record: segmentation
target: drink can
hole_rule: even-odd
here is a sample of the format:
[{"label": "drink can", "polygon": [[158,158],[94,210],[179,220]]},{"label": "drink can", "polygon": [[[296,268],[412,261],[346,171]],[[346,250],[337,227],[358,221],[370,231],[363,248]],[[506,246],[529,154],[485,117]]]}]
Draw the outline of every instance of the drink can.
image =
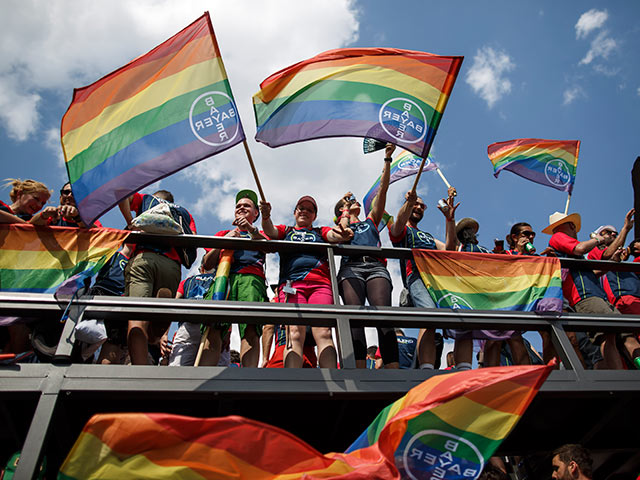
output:
[{"label": "drink can", "polygon": [[535,249],[534,245],[530,242],[528,242],[525,246],[525,250],[529,253],[530,253],[536,250]]},{"label": "drink can", "polygon": [[438,202],[438,206],[444,211],[447,211],[449,207],[444,199],[440,199]]}]

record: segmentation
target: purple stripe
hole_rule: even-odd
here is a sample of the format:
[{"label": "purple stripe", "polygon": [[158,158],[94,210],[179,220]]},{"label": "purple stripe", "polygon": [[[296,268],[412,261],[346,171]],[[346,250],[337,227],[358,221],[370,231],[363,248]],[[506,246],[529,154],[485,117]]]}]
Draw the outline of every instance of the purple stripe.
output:
[{"label": "purple stripe", "polygon": [[[244,140],[244,136],[240,130],[237,140],[218,149],[214,149],[210,146],[196,139],[190,143],[156,157],[148,161],[138,165],[106,183],[92,192],[79,203],[78,208],[81,217],[84,223],[90,224],[125,198],[145,187],[182,169],[214,155],[222,152],[236,145]],[[213,140],[218,134],[216,133],[204,138]]]},{"label": "purple stripe", "polygon": [[539,184],[543,185],[562,191],[566,191],[571,193],[573,186],[573,182],[571,181],[566,185],[560,187],[553,184],[548,180],[543,172],[530,169],[517,162],[509,164],[494,173],[494,176],[497,177],[501,170],[507,170],[524,178]]},{"label": "purple stripe", "polygon": [[398,138],[388,134],[379,123],[365,120],[354,120],[340,119],[332,120],[328,119],[302,123],[263,130],[256,136],[256,140],[273,148],[280,146],[318,138],[343,137],[349,136],[354,137],[365,137],[374,138],[381,141],[393,143],[419,156],[425,151],[425,144],[424,140],[414,144],[403,142]]}]

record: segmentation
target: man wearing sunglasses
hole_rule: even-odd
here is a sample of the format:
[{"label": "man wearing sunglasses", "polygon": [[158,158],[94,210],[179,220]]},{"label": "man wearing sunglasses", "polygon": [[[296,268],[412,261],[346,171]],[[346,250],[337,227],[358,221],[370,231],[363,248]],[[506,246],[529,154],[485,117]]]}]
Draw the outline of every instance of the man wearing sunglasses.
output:
[{"label": "man wearing sunglasses", "polygon": [[87,228],[94,227],[102,227],[102,224],[97,220],[89,227],[81,220],[72,191],[70,183],[66,183],[60,190],[60,204],[57,208],[57,214],[48,219],[48,225],[53,226],[61,226]]}]

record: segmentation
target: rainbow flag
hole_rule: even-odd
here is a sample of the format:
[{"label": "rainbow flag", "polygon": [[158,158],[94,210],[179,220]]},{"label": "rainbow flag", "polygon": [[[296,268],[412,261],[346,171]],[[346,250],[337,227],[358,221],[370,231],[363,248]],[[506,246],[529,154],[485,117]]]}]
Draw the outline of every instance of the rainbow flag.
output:
[{"label": "rainbow flag", "polygon": [[412,254],[423,281],[438,308],[491,310],[542,311],[562,311],[562,289],[560,260],[554,257],[524,256],[510,256],[498,254],[420,250],[415,249]]},{"label": "rainbow flag", "polygon": [[422,52],[387,48],[353,48],[330,50],[286,68],[270,76],[261,83],[261,89],[253,98],[257,129],[256,140],[274,147],[316,138],[351,136],[374,138],[381,141],[393,143],[422,157],[428,154],[464,57],[454,56],[440,56]]},{"label": "rainbow flag", "polygon": [[572,192],[575,180],[580,144],[579,140],[566,141],[525,138],[495,143],[488,146],[488,156],[494,168],[494,175],[496,179],[503,168],[531,181],[563,191]]},{"label": "rainbow flag", "polygon": [[[395,158],[390,167],[390,184],[408,176],[416,175],[420,167],[422,160],[420,157],[407,151],[403,151]],[[379,176],[363,199],[365,214],[368,215],[372,207],[372,203],[380,188],[380,180],[381,176]],[[422,170],[424,172],[434,170],[439,167],[433,160],[433,158],[430,154],[425,161],[425,164]]]},{"label": "rainbow flag", "polygon": [[415,478],[477,478],[485,463],[519,420],[551,370],[551,366],[517,366],[492,368],[434,376],[411,390],[402,398],[383,410],[369,427],[345,453],[322,454],[300,439],[280,429],[252,420],[236,416],[206,419],[155,413],[99,414],[89,420],[60,469],[58,479],[63,480],[94,478],[193,478],[282,480],[331,478],[348,480]]},{"label": "rainbow flag", "polygon": [[216,275],[214,281],[209,290],[205,295],[204,299],[219,300],[225,300],[228,298],[230,285],[229,284],[229,277],[234,251],[232,250],[223,249],[220,253],[220,257],[216,271]]},{"label": "rainbow flag", "polygon": [[72,102],[62,119],[61,130],[62,144],[69,178],[80,215],[85,223],[90,223],[130,194],[179,170],[231,147],[245,139],[243,131],[208,13],[153,50],[88,86],[74,90]]},{"label": "rainbow flag", "polygon": [[92,229],[81,229],[70,227],[44,227],[25,224],[2,224],[0,228],[0,247],[2,251],[0,258],[0,290],[9,292],[54,293],[59,285],[69,278],[82,272],[90,272],[95,275],[118,249],[128,235],[127,231],[104,228]]}]

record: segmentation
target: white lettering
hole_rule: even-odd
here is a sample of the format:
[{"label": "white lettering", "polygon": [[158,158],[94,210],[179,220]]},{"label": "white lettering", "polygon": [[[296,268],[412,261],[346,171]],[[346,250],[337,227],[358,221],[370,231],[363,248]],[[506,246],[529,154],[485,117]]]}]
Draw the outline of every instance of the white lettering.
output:
[{"label": "white lettering", "polygon": [[424,463],[426,463],[429,465],[435,465],[437,458],[435,455],[427,453],[425,453],[425,456]]},{"label": "white lettering", "polygon": [[413,448],[411,451],[410,458],[416,458],[419,460],[423,459],[422,458],[423,452],[420,450],[416,448]]},{"label": "white lettering", "polygon": [[207,106],[211,106],[215,105],[215,101],[214,101],[213,97],[210,96],[205,98],[205,103]]},{"label": "white lettering", "polygon": [[196,121],[195,124],[196,130],[200,130],[200,129],[204,128],[203,122],[201,121]]},{"label": "white lettering", "polygon": [[403,107],[406,112],[411,111],[412,107],[412,104],[408,103],[404,103]]},{"label": "white lettering", "polygon": [[460,470],[460,466],[458,464],[454,464],[453,466],[448,469],[451,472],[456,473],[459,475],[461,474]]},{"label": "white lettering", "polygon": [[469,477],[474,478],[477,476],[478,472],[477,470],[469,469],[465,469],[464,473],[463,471],[463,476],[465,477]]},{"label": "white lettering", "polygon": [[229,116],[233,118],[234,116],[235,118],[235,110],[233,109],[229,109]]},{"label": "white lettering", "polygon": [[223,111],[221,119],[223,122],[225,119],[229,119],[229,116],[225,113]]},{"label": "white lettering", "polygon": [[457,449],[460,443],[452,440],[447,440],[444,445],[445,449],[449,450],[451,452],[455,452]]},{"label": "white lettering", "polygon": [[204,121],[206,127],[211,127],[213,124],[213,122],[210,117],[206,117]]},{"label": "white lettering", "polygon": [[210,115],[212,115],[212,116],[217,113],[219,113],[218,109],[214,106],[213,105],[210,109]]},{"label": "white lettering", "polygon": [[438,478],[442,479],[446,475],[446,471],[443,469],[439,467],[437,467],[433,470],[433,474],[432,478]]},{"label": "white lettering", "polygon": [[397,121],[401,120],[400,119],[400,118],[399,114],[395,113],[393,113],[392,118],[392,120]]},{"label": "white lettering", "polygon": [[220,141],[221,141],[229,138],[227,132],[223,132],[219,134]]},{"label": "white lettering", "polygon": [[423,129],[422,125],[416,125],[415,128],[416,129],[418,133],[422,133]]},{"label": "white lettering", "polygon": [[383,118],[389,118],[390,120],[391,116],[391,112],[387,111],[384,111],[383,114]]}]

